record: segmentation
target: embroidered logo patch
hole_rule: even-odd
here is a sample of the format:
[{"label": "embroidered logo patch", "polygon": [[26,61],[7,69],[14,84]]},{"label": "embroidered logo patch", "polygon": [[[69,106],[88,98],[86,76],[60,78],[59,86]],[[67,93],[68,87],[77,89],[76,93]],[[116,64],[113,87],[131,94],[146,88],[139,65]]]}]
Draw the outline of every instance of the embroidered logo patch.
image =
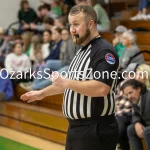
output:
[{"label": "embroidered logo patch", "polygon": [[105,56],[105,60],[110,64],[115,64],[116,61],[114,55],[110,53],[107,53]]}]

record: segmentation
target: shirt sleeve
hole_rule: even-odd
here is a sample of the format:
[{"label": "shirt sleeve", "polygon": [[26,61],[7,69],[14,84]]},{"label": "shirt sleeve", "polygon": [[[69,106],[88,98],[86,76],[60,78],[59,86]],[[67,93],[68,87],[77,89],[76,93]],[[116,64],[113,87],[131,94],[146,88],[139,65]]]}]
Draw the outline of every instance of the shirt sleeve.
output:
[{"label": "shirt sleeve", "polygon": [[112,85],[113,80],[117,78],[117,70],[119,66],[119,62],[117,54],[111,50],[107,49],[103,50],[98,50],[97,54],[96,52],[94,59],[93,57],[93,62],[92,67],[94,80],[96,80],[104,83],[110,86]]}]

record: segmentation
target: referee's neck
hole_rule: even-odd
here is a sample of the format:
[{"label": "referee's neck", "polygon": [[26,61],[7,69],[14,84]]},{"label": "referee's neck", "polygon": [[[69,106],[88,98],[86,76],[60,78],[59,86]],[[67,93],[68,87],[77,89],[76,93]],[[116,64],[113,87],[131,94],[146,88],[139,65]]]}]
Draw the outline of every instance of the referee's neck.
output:
[{"label": "referee's neck", "polygon": [[80,45],[85,46],[90,42],[90,41],[98,37],[99,33],[97,30],[95,32],[91,32],[90,36],[86,38],[86,40]]}]

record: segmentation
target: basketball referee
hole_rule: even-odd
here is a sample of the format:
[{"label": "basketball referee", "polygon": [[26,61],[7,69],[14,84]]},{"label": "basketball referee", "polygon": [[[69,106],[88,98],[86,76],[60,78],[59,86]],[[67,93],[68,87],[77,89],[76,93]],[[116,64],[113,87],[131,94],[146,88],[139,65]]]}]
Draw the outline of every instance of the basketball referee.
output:
[{"label": "basketball referee", "polygon": [[67,78],[62,78],[59,74],[54,74],[55,79],[52,85],[46,88],[39,91],[32,91],[25,94],[21,96],[21,99],[25,101],[32,102],[36,100],[40,100],[47,96],[57,94],[64,93],[63,110],[64,115],[66,116],[69,122],[69,126],[67,136],[66,146],[66,150],[115,150],[118,139],[118,128],[115,116],[114,117],[115,106],[114,95],[114,91],[116,84],[116,79],[110,76],[112,72],[117,72],[119,64],[118,57],[113,46],[102,38],[99,34],[96,27],[97,21],[96,14],[92,7],[85,5],[77,5],[70,10],[69,15],[70,30],[74,43],[78,45],[82,45],[82,48],[76,52],[76,54],[70,65]]}]

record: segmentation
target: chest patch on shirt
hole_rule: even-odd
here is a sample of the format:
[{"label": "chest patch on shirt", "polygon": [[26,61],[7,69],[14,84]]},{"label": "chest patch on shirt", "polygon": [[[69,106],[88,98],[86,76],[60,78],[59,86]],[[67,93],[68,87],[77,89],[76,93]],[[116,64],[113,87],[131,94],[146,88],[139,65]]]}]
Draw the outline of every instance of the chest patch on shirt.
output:
[{"label": "chest patch on shirt", "polygon": [[115,64],[116,61],[114,55],[110,53],[107,53],[105,56],[105,60],[110,64]]}]

